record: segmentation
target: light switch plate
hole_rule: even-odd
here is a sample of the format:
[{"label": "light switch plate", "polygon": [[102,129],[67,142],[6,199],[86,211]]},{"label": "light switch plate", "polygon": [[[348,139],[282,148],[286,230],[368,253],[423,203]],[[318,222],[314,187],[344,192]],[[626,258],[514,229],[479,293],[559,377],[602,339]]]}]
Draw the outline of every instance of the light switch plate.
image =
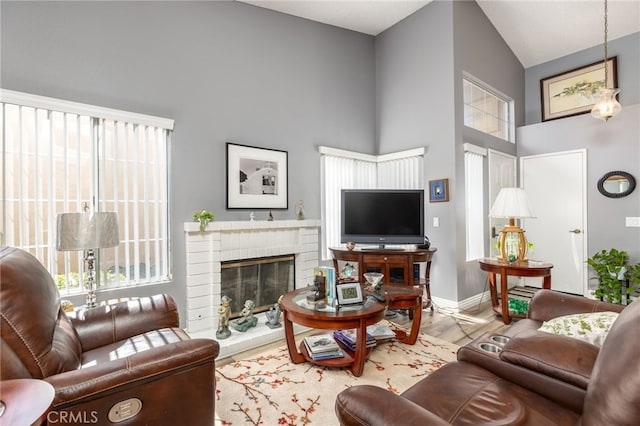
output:
[{"label": "light switch plate", "polygon": [[433,217],[433,227],[439,227],[439,217]]},{"label": "light switch plate", "polygon": [[640,217],[626,217],[626,227],[640,227]]}]

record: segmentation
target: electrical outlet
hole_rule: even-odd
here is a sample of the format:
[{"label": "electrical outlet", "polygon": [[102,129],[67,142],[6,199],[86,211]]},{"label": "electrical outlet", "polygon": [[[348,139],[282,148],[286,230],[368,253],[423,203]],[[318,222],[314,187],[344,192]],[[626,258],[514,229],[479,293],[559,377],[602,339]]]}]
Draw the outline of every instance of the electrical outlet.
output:
[{"label": "electrical outlet", "polygon": [[433,217],[433,227],[439,227],[439,217]]},{"label": "electrical outlet", "polygon": [[640,227],[640,217],[626,217],[626,227]]}]

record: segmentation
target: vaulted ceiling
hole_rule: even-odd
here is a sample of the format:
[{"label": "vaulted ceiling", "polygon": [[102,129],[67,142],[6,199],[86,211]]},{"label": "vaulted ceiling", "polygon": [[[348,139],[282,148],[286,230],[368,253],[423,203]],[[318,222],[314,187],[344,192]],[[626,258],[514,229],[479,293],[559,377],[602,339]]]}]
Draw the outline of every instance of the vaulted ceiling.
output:
[{"label": "vaulted ceiling", "polygon": [[[540,64],[584,49],[602,44],[604,37],[604,0],[475,0],[525,68]],[[237,0],[243,2],[324,23],[372,35],[376,35],[428,4],[433,0]],[[609,25],[608,36],[610,40],[640,31],[640,0],[608,0]]]}]

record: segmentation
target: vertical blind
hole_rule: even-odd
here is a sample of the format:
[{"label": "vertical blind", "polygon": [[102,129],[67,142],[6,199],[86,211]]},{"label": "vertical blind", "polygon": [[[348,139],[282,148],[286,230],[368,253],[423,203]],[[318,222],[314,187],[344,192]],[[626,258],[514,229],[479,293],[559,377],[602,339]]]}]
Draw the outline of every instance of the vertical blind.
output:
[{"label": "vertical blind", "polygon": [[83,252],[56,252],[56,221],[58,213],[83,211],[86,205],[92,211],[117,211],[119,221],[120,245],[111,249],[101,249],[98,254],[98,285],[104,287],[122,286],[163,281],[169,277],[168,206],[168,149],[173,121],[8,91],[2,91],[2,122],[3,168],[0,174],[3,205],[0,220],[3,244],[19,247],[30,252],[44,264],[55,278],[62,294],[80,291],[84,269]]},{"label": "vertical blind", "polygon": [[323,259],[331,259],[329,247],[336,247],[340,245],[341,223],[341,189],[372,189],[376,188],[399,189],[416,189],[422,187],[424,150],[420,149],[379,156],[370,155],[324,147],[320,147],[321,158],[322,192],[322,217],[323,229],[321,246]]},{"label": "vertical blind", "polygon": [[[465,150],[464,158],[465,160],[465,210],[466,232],[466,260],[469,261],[484,257],[484,217],[483,213],[484,199],[483,154],[469,150]],[[465,148],[470,145],[465,144]]]}]

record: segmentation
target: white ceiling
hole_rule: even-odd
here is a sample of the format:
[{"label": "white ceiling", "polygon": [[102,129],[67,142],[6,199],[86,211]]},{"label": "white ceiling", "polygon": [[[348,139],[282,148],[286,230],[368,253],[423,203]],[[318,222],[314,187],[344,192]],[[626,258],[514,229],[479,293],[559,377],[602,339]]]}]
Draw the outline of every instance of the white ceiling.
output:
[{"label": "white ceiling", "polygon": [[[583,49],[603,44],[604,35],[604,0],[476,0],[479,5],[525,68],[533,66]],[[372,35],[376,35],[418,10],[433,0],[237,0],[243,2],[316,21]],[[609,40],[640,31],[640,0],[608,0]]]}]

